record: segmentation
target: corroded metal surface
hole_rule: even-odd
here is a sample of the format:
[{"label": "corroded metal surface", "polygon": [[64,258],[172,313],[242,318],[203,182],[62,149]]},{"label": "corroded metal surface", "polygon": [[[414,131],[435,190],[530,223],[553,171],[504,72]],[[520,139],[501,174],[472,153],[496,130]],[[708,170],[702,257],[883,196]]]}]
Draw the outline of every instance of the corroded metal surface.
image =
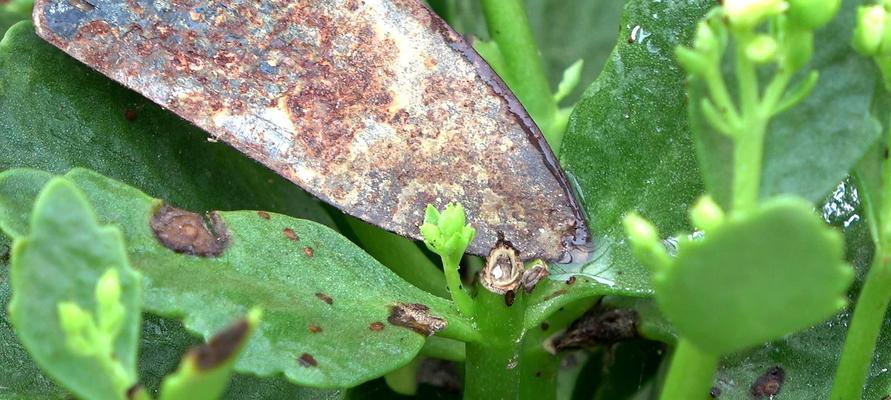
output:
[{"label": "corroded metal surface", "polygon": [[516,246],[524,259],[538,257],[555,260],[565,256],[565,250],[588,240],[587,228],[567,182],[536,126],[502,82],[461,38],[417,0],[228,0],[211,2],[159,0],[37,0],[34,17],[38,34],[74,57],[176,113],[344,211],[402,235],[418,238],[426,203],[441,207],[450,200],[463,203],[478,234],[469,251],[486,255],[501,233]]}]

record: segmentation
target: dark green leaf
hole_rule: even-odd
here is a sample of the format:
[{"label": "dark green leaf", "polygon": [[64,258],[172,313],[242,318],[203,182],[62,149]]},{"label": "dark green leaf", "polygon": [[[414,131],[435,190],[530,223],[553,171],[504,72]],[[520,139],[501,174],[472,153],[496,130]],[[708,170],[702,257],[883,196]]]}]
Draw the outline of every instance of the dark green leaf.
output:
[{"label": "dark green leaf", "polygon": [[[101,220],[121,227],[127,240],[131,263],[145,275],[146,308],[162,315],[184,315],[186,327],[207,337],[252,306],[263,307],[266,317],[236,365],[237,370],[266,375],[282,372],[294,382],[321,387],[341,387],[353,385],[381,375],[411,361],[424,343],[424,336],[409,329],[388,323],[390,307],[398,303],[420,303],[429,306],[431,315],[446,318],[448,326],[442,334],[467,339],[474,334],[470,325],[452,309],[451,303],[410,286],[338,234],[321,225],[276,214],[260,215],[255,212],[216,212],[228,235],[229,245],[220,256],[207,258],[175,253],[160,244],[150,226],[150,220],[162,204],[134,189],[86,170],[74,170],[66,176],[84,190],[94,205]],[[30,203],[22,202],[11,205],[7,200],[6,207],[15,207],[17,211],[4,213],[19,219],[28,214]],[[28,174],[20,169],[3,173],[3,182],[16,180]],[[43,184],[36,178],[34,187]],[[10,185],[19,191],[21,185]],[[286,232],[291,229],[296,239]]]},{"label": "dark green leaf", "polygon": [[[760,196],[764,199],[781,194],[795,194],[814,202],[822,200],[848,173],[878,138],[882,127],[869,111],[876,95],[884,90],[872,61],[857,54],[850,44],[858,0],[845,0],[839,13],[831,23],[815,35],[815,53],[810,67],[820,72],[820,78],[812,94],[800,104],[771,120],[766,138]],[[733,153],[730,141],[719,133],[710,129],[700,113],[698,101],[691,103],[691,115],[694,120],[693,127],[698,141],[701,166],[709,193],[726,209],[730,203],[733,171],[732,166]],[[701,82],[691,84],[691,99],[701,99]]]},{"label": "dark green leaf", "polygon": [[[34,202],[30,234],[15,239],[11,259],[11,285],[14,293],[9,306],[9,314],[19,338],[40,366],[58,381],[79,396],[92,399],[123,399],[127,388],[135,382],[138,335],[140,323],[141,293],[140,276],[129,266],[122,234],[117,228],[99,226],[87,200],[73,184],[63,179],[54,179],[49,182]],[[120,287],[120,303],[123,307],[121,329],[113,338],[111,354],[81,355],[76,353],[69,345],[67,333],[62,329],[57,308],[60,303],[73,303],[83,311],[92,315],[94,323],[101,324],[96,288],[101,276],[110,270],[116,271]],[[107,366],[109,362],[119,363],[125,376],[112,377]]]},{"label": "dark green leaf", "polygon": [[198,210],[217,209],[261,209],[309,219],[331,226],[333,222],[318,201],[292,184],[224,144],[209,142],[205,133],[154,104],[93,71],[37,37],[30,23],[21,23],[11,29],[0,44],[0,142],[0,171],[16,167],[34,168],[60,174],[74,167],[89,168],[146,190],[180,207]]},{"label": "dark green leaf", "polygon": [[[633,0],[626,5],[619,40],[602,73],[586,92],[573,113],[561,155],[561,161],[569,176],[577,182],[594,237],[595,252],[591,260],[583,260],[574,265],[561,268],[567,272],[578,272],[604,283],[601,290],[624,291],[641,295],[650,294],[647,271],[638,264],[627,245],[621,223],[622,215],[631,210],[639,210],[663,232],[671,234],[687,227],[686,214],[688,207],[701,191],[700,179],[685,110],[684,74],[673,60],[673,49],[679,44],[689,42],[697,20],[713,2],[669,0],[663,1]],[[561,280],[566,276],[556,273]]]}]

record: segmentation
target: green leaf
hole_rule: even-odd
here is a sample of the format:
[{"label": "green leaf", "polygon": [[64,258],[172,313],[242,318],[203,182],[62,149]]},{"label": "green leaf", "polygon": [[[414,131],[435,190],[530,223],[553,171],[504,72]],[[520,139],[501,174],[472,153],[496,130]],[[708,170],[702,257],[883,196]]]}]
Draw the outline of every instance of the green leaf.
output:
[{"label": "green leaf", "polygon": [[204,132],[147,100],[93,71],[36,36],[30,21],[13,26],[0,44],[0,155],[0,171],[17,167],[33,168],[61,174],[74,167],[88,168],[146,190],[183,208],[198,209],[260,209],[313,220],[333,227],[334,223],[320,202],[291,183],[224,144],[209,142]]},{"label": "green leaf", "polygon": [[[11,284],[14,294],[9,306],[10,315],[18,336],[39,365],[52,376],[79,396],[92,399],[124,399],[127,388],[136,381],[136,361],[140,314],[141,285],[139,275],[129,267],[122,234],[115,227],[100,227],[87,201],[75,186],[63,179],[53,179],[35,200],[30,235],[15,239],[11,260]],[[115,285],[120,285],[120,294],[112,300],[123,305],[121,330],[112,337],[110,354],[80,355],[71,348],[68,336],[60,325],[57,305],[64,303],[79,307],[104,323],[100,305],[102,298],[96,290],[96,285],[108,269],[117,273]],[[113,378],[108,366],[119,363],[125,376]]]},{"label": "green leaf", "polygon": [[562,77],[558,85],[557,90],[554,95],[555,102],[559,103],[569,95],[573,91],[577,88],[581,79],[581,75],[584,64],[584,61],[580,59],[564,70]]},{"label": "green leaf", "polygon": [[805,200],[784,197],[772,200],[746,214],[733,214],[721,225],[706,233],[702,239],[685,239],[679,244],[677,256],[669,269],[655,272],[653,279],[658,304],[667,318],[677,329],[678,333],[698,347],[712,354],[726,354],[780,338],[785,335],[808,327],[831,316],[846,304],[843,295],[853,277],[853,270],[843,262],[843,243],[840,235],[825,225]]},{"label": "green leaf", "polygon": [[[783,339],[725,357],[715,377],[715,384],[722,392],[720,399],[750,399],[752,385],[758,377],[774,366],[784,369],[785,379],[777,399],[821,399],[829,397],[832,380],[826,378],[834,375],[849,327],[853,304],[849,304],[848,308],[827,321]],[[824,219],[845,232],[847,259],[856,269],[857,279],[848,295],[855,300],[873,258],[873,247],[867,222],[864,217],[862,205],[862,192],[847,181],[838,187],[823,208]],[[891,360],[891,319],[885,318],[864,391],[863,399],[879,399],[891,393],[891,373],[887,370]]]},{"label": "green leaf", "polygon": [[[416,303],[428,306],[430,315],[447,319],[448,325],[441,335],[463,339],[474,338],[474,332],[468,321],[457,315],[450,302],[424,292],[406,283],[337,233],[321,225],[276,214],[260,214],[248,211],[214,213],[228,234],[228,245],[219,257],[201,257],[175,253],[158,242],[149,222],[162,203],[132,188],[89,171],[74,170],[66,176],[88,194],[101,220],[121,227],[127,240],[131,263],[144,274],[146,309],[160,314],[183,316],[186,328],[207,337],[234,317],[244,314],[251,305],[263,308],[266,316],[236,365],[236,370],[264,375],[283,373],[293,382],[316,387],[346,387],[380,376],[409,362],[423,346],[425,337],[415,331],[388,323],[390,308],[398,303]],[[7,197],[6,182],[27,179],[28,173],[17,169],[1,174],[0,197]],[[11,205],[17,210],[3,214],[23,219],[30,208],[28,201]],[[22,185],[11,185],[19,191]],[[43,184],[37,179],[33,186]]]},{"label": "green leaf", "polygon": [[245,319],[236,322],[211,338],[207,344],[192,349],[184,358],[177,372],[165,378],[161,391],[160,400],[213,400],[219,398],[227,387],[235,361],[248,338],[259,322],[261,312],[257,310],[252,310]]},{"label": "green leaf", "polygon": [[[827,27],[817,32],[815,39],[815,52],[810,67],[819,72],[820,77],[811,95],[798,105],[775,117],[770,123],[766,139],[760,193],[762,200],[782,194],[798,195],[818,203],[841,181],[879,137],[881,126],[870,113],[870,107],[876,95],[883,90],[877,71],[870,60],[857,54],[850,44],[858,0],[845,0],[839,13]],[[730,140],[719,133],[710,129],[699,103],[693,100],[690,111],[703,174],[708,191],[722,207],[729,208],[733,175],[732,167],[733,149]],[[701,82],[693,81],[690,86],[690,99],[701,99],[704,88]],[[806,75],[802,73],[799,79],[805,79]]]},{"label": "green leaf", "polygon": [[566,279],[568,273],[579,273],[601,283],[603,291],[651,294],[648,273],[631,254],[621,223],[623,214],[636,209],[653,222],[661,232],[671,234],[687,228],[686,211],[702,190],[696,160],[685,113],[684,74],[673,60],[674,48],[681,43],[689,43],[692,39],[697,21],[712,4],[708,2],[672,0],[659,1],[633,0],[626,4],[619,40],[602,73],[586,92],[573,113],[561,153],[561,162],[571,180],[575,180],[593,231],[595,251],[590,260],[577,260],[573,265],[551,268],[556,279]]}]

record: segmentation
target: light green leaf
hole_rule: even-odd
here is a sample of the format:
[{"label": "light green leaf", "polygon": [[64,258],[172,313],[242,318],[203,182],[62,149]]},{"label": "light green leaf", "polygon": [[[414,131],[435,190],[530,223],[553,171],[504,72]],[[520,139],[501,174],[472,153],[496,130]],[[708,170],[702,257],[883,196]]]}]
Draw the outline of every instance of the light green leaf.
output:
[{"label": "light green leaf", "polygon": [[578,87],[581,77],[582,69],[584,65],[584,60],[579,59],[565,70],[564,71],[561,79],[558,85],[557,90],[554,95],[555,102],[559,103]]},{"label": "light green leaf", "polygon": [[[140,314],[141,289],[139,276],[128,264],[122,233],[117,228],[100,226],[86,199],[72,183],[60,178],[49,182],[35,201],[30,234],[15,239],[11,260],[11,284],[14,294],[9,306],[11,319],[22,342],[39,365],[55,379],[80,397],[95,399],[125,399],[126,390],[136,381],[136,361]],[[82,355],[71,349],[66,332],[62,329],[57,311],[60,303],[78,307],[99,321],[103,321],[95,288],[108,269],[114,271],[120,288],[119,300],[123,308],[123,323],[111,342],[110,354]],[[125,376],[114,376],[109,367],[119,363]]]},{"label": "light green leaf", "polygon": [[[416,303],[428,306],[430,315],[449,321],[442,335],[464,339],[473,338],[474,332],[468,321],[458,315],[449,302],[407,284],[341,236],[320,224],[279,215],[245,211],[214,213],[228,234],[228,245],[218,257],[201,257],[175,253],[158,242],[149,222],[161,203],[132,188],[86,170],[74,170],[66,176],[83,189],[94,205],[101,220],[121,226],[128,243],[128,251],[134,267],[144,273],[146,309],[160,314],[183,316],[186,328],[207,337],[234,317],[244,314],[250,306],[263,307],[266,317],[236,365],[236,370],[265,375],[283,373],[293,382],[316,387],[346,387],[380,376],[409,362],[424,344],[424,335],[389,322],[390,308],[399,303]],[[1,174],[0,197],[6,197],[5,183],[27,178],[30,174],[17,169]],[[29,212],[30,203],[22,202],[12,205],[17,211],[4,213],[20,219]],[[37,178],[33,186],[42,184]],[[19,190],[22,185],[10,185]]]},{"label": "light green leaf", "polygon": [[676,258],[670,268],[654,273],[653,280],[658,304],[667,318],[677,329],[678,333],[698,347],[712,354],[726,354],[777,339],[826,319],[840,310],[846,303],[843,296],[853,277],[853,269],[843,262],[843,243],[840,235],[825,225],[805,200],[784,197],[772,200],[749,212],[730,215],[725,223],[706,233],[702,239],[685,239],[680,242]]}]

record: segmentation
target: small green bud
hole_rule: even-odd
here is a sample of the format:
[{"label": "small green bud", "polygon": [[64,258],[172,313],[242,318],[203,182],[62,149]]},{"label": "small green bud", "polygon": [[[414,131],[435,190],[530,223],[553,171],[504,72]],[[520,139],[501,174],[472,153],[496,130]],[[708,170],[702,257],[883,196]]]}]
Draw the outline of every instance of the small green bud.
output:
[{"label": "small green bud", "polygon": [[631,212],[625,216],[623,222],[626,232],[631,242],[633,251],[635,255],[641,263],[657,272],[666,269],[670,264],[670,258],[665,248],[662,244],[659,238],[658,232],[655,227],[648,221],[636,213]]},{"label": "small green bud", "polygon": [[116,270],[110,267],[99,279],[95,291],[95,296],[99,305],[108,304],[114,304],[120,302],[121,289],[118,274]]},{"label": "small green bud", "polygon": [[809,30],[813,30],[821,27],[830,21],[838,11],[841,4],[841,0],[787,0],[789,4],[789,9],[787,13],[791,22],[798,26]]},{"label": "small green bud", "polygon": [[868,56],[872,56],[878,53],[882,40],[887,18],[887,13],[882,5],[858,6],[855,29],[853,35],[852,44],[855,49],[862,54]]},{"label": "small green bud", "polygon": [[439,220],[439,228],[443,235],[447,236],[451,236],[456,233],[465,225],[465,211],[462,205],[459,204],[449,203],[440,215]]},{"label": "small green bud", "polygon": [[66,343],[69,349],[76,354],[87,356],[93,354],[96,350],[95,346],[90,343],[86,338],[85,331],[91,331],[95,329],[92,316],[74,302],[62,302],[57,305],[60,326],[66,337]]},{"label": "small green bud", "polygon": [[724,219],[724,214],[721,208],[714,201],[710,196],[707,195],[700,198],[693,206],[690,211],[691,219],[694,224],[699,228],[705,231],[708,231],[716,227],[722,223]]},{"label": "small green bud", "polygon": [[694,40],[694,49],[700,52],[708,54],[720,51],[720,44],[717,36],[710,25],[707,20],[703,20],[698,23],[696,34]]},{"label": "small green bud", "polygon": [[466,216],[463,206],[459,204],[449,204],[441,213],[432,206],[428,205],[424,223],[419,227],[425,243],[429,249],[443,257],[447,257],[455,259],[461,257],[475,236],[475,231],[469,224],[465,226]]},{"label": "small green bud", "polygon": [[725,0],[724,5],[725,14],[729,21],[731,26],[738,29],[752,29],[770,16],[780,14],[788,8],[788,3],[782,0]]},{"label": "small green bud", "polygon": [[746,56],[752,61],[759,64],[766,63],[775,60],[777,53],[777,43],[772,36],[765,35],[757,35],[752,41],[748,43],[745,49]]},{"label": "small green bud", "polygon": [[99,327],[100,331],[109,336],[113,337],[117,335],[124,323],[126,310],[120,301],[121,293],[121,288],[117,271],[110,267],[100,278],[96,285],[95,294],[98,306],[98,313]]},{"label": "small green bud", "polygon": [[711,62],[698,51],[684,47],[677,47],[675,50],[675,55],[678,62],[688,74],[695,75],[704,75],[711,66]]},{"label": "small green bud", "polygon": [[797,28],[793,26],[789,26],[786,33],[782,57],[782,63],[784,67],[791,71],[795,71],[805,66],[811,59],[813,55],[813,35],[812,31]]},{"label": "small green bud", "polygon": [[635,242],[642,243],[659,242],[658,232],[655,227],[648,221],[636,213],[629,213],[625,217],[623,222],[627,233],[630,239]]}]

